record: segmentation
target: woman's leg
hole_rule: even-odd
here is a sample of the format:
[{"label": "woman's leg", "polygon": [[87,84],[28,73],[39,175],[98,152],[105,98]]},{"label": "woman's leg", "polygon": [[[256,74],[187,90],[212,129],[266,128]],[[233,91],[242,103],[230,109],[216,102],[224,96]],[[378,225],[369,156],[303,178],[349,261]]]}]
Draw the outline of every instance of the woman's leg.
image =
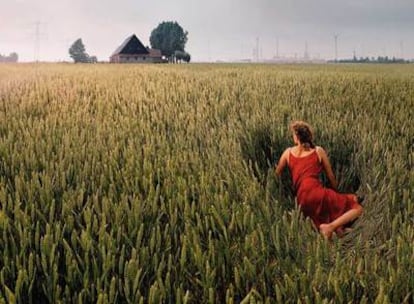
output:
[{"label": "woman's leg", "polygon": [[327,239],[331,239],[333,232],[337,229],[354,220],[362,214],[363,210],[362,206],[358,203],[358,200],[356,196],[350,193],[349,197],[353,199],[357,203],[354,207],[343,214],[333,221],[327,224],[321,224],[319,228],[320,231],[323,236]]}]

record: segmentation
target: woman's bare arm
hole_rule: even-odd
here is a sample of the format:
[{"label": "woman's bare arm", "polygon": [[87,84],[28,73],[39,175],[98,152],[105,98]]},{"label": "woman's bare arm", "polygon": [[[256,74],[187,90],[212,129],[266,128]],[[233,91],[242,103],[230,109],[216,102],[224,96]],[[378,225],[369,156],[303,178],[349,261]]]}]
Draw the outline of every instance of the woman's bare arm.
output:
[{"label": "woman's bare arm", "polygon": [[283,153],[279,160],[277,165],[275,169],[276,174],[279,176],[281,175],[284,169],[288,163],[289,149],[286,149]]},{"label": "woman's bare arm", "polygon": [[334,188],[332,189],[337,190],[338,184],[332,169],[332,167],[328,157],[325,151],[322,147],[318,147],[317,150],[317,152],[320,157],[322,165],[329,181],[331,188]]}]

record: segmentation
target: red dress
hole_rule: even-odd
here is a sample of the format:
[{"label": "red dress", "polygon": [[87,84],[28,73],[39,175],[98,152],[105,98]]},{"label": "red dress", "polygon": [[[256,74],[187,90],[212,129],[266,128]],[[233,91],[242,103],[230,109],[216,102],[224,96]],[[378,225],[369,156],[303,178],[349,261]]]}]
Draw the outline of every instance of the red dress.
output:
[{"label": "red dress", "polygon": [[320,180],[319,176],[323,168],[315,149],[312,153],[304,157],[295,157],[290,151],[288,165],[290,170],[299,206],[304,215],[311,218],[318,229],[321,224],[331,222],[352,208],[357,204],[354,200],[345,194],[338,193],[332,189],[324,188]]}]

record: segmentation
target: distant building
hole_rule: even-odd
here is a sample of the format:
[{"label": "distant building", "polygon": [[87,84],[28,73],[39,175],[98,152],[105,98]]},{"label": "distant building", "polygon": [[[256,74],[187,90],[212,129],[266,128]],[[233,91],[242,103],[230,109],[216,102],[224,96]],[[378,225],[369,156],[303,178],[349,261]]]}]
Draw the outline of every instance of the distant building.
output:
[{"label": "distant building", "polygon": [[110,58],[110,63],[160,63],[165,62],[162,56],[161,51],[157,49],[153,49],[145,47],[137,37],[134,33],[133,35],[127,38],[115,51]]}]

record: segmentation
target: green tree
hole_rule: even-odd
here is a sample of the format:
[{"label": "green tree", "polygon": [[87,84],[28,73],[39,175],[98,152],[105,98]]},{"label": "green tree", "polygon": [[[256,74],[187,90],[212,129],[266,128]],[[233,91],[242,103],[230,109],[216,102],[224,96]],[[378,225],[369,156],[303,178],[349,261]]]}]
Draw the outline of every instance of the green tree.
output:
[{"label": "green tree", "polygon": [[89,58],[89,62],[92,63],[98,63],[98,58],[95,56],[90,56]]},{"label": "green tree", "polygon": [[176,51],[175,50],[174,55],[175,62],[182,63],[180,62],[184,61],[188,63],[191,59],[191,55],[189,53],[181,51]]},{"label": "green tree", "polygon": [[185,52],[177,50],[174,53],[174,61],[178,63],[179,63],[183,60],[185,53]]},{"label": "green tree", "polygon": [[191,55],[190,54],[186,52],[183,58],[184,61],[188,63],[189,63],[191,59]]},{"label": "green tree", "polygon": [[164,21],[157,26],[151,33],[150,38],[151,47],[157,49],[161,50],[162,55],[166,56],[171,61],[173,61],[175,51],[180,51],[184,52],[185,46],[188,39],[188,32],[183,30],[183,29],[177,22],[169,21]]},{"label": "green tree", "polygon": [[18,62],[18,54],[15,52],[11,53],[9,56],[10,62]]},{"label": "green tree", "polygon": [[75,63],[86,63],[90,61],[89,59],[89,55],[86,52],[85,47],[82,41],[83,40],[79,38],[73,43],[69,50],[70,57],[73,59]]}]

